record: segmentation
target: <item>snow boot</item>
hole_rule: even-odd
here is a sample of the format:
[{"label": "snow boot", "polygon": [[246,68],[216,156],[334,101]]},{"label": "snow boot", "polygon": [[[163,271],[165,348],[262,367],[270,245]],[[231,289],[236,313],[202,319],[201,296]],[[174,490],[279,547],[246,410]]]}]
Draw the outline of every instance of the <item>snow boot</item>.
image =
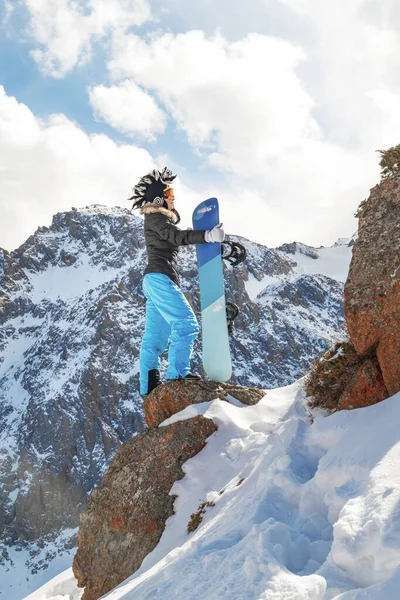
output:
[{"label": "snow boot", "polygon": [[160,373],[158,369],[153,369],[148,372],[148,390],[147,395],[149,394],[157,387],[162,384],[160,377]]}]

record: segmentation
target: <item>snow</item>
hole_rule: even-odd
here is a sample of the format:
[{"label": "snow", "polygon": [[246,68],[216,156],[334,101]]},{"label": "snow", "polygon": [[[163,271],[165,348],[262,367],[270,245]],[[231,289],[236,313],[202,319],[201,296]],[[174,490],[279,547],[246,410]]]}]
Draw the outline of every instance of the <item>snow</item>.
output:
[{"label": "snow", "polygon": [[56,576],[51,581],[51,586],[47,584],[35,592],[26,597],[26,600],[80,600],[84,590],[81,590],[76,587],[76,583],[71,568],[70,568]]},{"label": "snow", "polygon": [[257,278],[251,273],[249,273],[248,279],[245,283],[246,292],[251,300],[254,301],[259,294],[267,287],[278,285],[282,283],[282,276],[278,277],[274,277],[266,275],[261,280],[257,280]]},{"label": "snow", "polygon": [[141,219],[140,215],[133,215],[129,209],[123,208],[119,206],[112,206],[96,204],[92,204],[85,207],[81,207],[76,211],[81,214],[85,214],[90,216],[97,215],[114,215],[119,216],[123,214],[131,220],[137,220]]},{"label": "snow", "polygon": [[[257,406],[249,406],[220,400],[194,405],[165,421],[162,426],[200,414],[215,421],[218,427],[203,450],[184,465],[185,477],[174,484],[170,494],[177,494],[175,513],[167,522],[165,531],[157,547],[145,559],[140,569],[119,586],[104,596],[108,600],[162,599],[172,597],[177,600],[216,599],[243,600],[394,600],[399,598],[400,568],[400,393],[369,408],[338,412],[329,416],[318,410],[311,415],[306,404],[302,380],[284,388],[269,390]],[[29,596],[25,600],[80,600],[83,591],[77,589],[70,568]],[[205,500],[210,503],[197,530],[189,534],[186,529],[191,516]]]},{"label": "snow", "polygon": [[[339,240],[331,247],[309,248],[299,243],[296,244],[298,250],[293,254],[289,254],[281,250],[275,250],[279,255],[286,260],[292,261],[296,264],[288,275],[284,276],[281,274],[275,277],[270,275],[265,275],[259,280],[250,272],[248,278],[245,282],[246,291],[250,299],[254,302],[261,292],[267,288],[273,295],[275,286],[281,285],[285,281],[293,281],[302,275],[322,275],[343,283],[346,281],[352,254],[352,247],[348,246],[349,240],[344,238]],[[316,258],[308,255],[308,251],[312,252]]]},{"label": "snow", "polygon": [[61,299],[65,301],[69,299],[82,296],[90,290],[116,279],[120,272],[119,270],[110,268],[101,270],[98,265],[92,264],[88,255],[81,255],[75,264],[68,267],[60,268],[58,265],[54,266],[50,265],[46,270],[35,274],[26,272],[33,287],[32,300],[36,305],[45,299],[53,303],[55,303]]},{"label": "snow", "polygon": [[24,354],[36,341],[24,333],[26,329],[38,327],[42,325],[43,319],[34,318],[30,315],[25,316],[7,320],[7,327],[5,332],[7,336],[5,340],[5,351],[0,354],[0,380],[9,369],[16,368],[16,365],[21,363]]},{"label": "snow", "polygon": [[315,249],[316,254],[318,254],[318,258],[314,259],[300,252],[296,252],[293,256],[293,260],[298,264],[293,270],[298,274],[303,274],[314,275],[321,274],[341,282],[345,282],[347,278],[350,263],[352,254],[352,247],[344,245],[336,245],[331,247]]},{"label": "snow", "polygon": [[[51,600],[67,600],[71,599],[78,600],[79,596],[73,596],[74,592],[77,588],[71,570],[67,568],[71,563],[74,553],[73,551],[65,551],[61,554],[58,548],[61,543],[76,534],[76,530],[65,529],[55,542],[46,544],[44,549],[33,543],[22,550],[11,547],[5,547],[10,559],[7,568],[1,567],[0,584],[0,600],[21,600],[35,586],[42,590],[51,583],[48,593]],[[70,582],[66,584],[66,588],[72,592],[67,596],[57,593],[57,580],[62,579],[67,571],[70,572],[69,578]],[[47,599],[46,592],[40,591],[39,599]],[[53,558],[49,567],[45,568],[41,564],[47,564]],[[39,568],[34,568],[34,564],[39,564]],[[46,584],[49,578],[53,578]],[[82,589],[78,593],[82,595]],[[62,571],[61,575],[57,574]]]}]

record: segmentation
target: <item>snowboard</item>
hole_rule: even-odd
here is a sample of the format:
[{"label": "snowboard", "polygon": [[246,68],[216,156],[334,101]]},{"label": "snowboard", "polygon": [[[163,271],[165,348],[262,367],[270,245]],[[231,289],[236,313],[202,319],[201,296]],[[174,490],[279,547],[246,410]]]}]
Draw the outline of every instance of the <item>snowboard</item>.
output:
[{"label": "snowboard", "polygon": [[[201,314],[202,326],[202,342],[203,366],[206,373],[213,381],[222,382],[229,380],[232,374],[232,370],[226,314],[226,307],[221,250],[221,243],[196,244],[200,289]],[[199,204],[194,211],[192,219],[194,230],[210,230],[219,223],[219,207],[217,198],[210,198]]]}]

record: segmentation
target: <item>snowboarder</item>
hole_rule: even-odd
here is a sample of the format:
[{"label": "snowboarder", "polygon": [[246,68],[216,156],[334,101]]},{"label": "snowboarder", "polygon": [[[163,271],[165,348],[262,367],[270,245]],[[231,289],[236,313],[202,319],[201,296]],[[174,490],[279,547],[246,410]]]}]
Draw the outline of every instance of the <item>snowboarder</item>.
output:
[{"label": "snowboarder", "polygon": [[176,176],[166,166],[161,172],[155,169],[143,177],[134,188],[130,200],[134,200],[133,209],[140,209],[144,217],[144,228],[147,257],[147,265],[144,272],[143,289],[146,300],[146,311],[145,328],[140,351],[140,395],[145,396],[160,384],[160,357],[170,342],[168,356],[168,365],[165,380],[186,379],[200,379],[200,376],[190,373],[190,359],[194,342],[199,332],[199,327],[194,313],[180,287],[177,260],[179,246],[184,245],[223,242],[225,235],[220,224],[209,231],[203,230],[194,231],[190,229],[182,230],[177,227],[181,217],[174,207],[174,191],[171,185]]}]

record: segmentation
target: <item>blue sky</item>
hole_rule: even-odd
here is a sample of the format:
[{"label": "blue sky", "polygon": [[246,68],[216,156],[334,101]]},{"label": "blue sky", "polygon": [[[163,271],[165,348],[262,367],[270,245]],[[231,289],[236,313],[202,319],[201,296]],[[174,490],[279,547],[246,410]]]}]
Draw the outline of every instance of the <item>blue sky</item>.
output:
[{"label": "blue sky", "polygon": [[253,0],[249,2],[210,0],[189,4],[183,0],[81,0],[18,0],[0,0],[0,247],[13,250],[40,225],[48,225],[54,212],[95,203],[129,207],[125,200],[138,179],[151,168],[168,165],[179,174],[176,186],[178,206],[187,227],[195,204],[211,194],[219,196],[225,229],[270,246],[297,240],[316,246],[332,244],[338,237],[351,236],[357,227],[353,212],[379,179],[379,158],[375,150],[399,143],[400,132],[398,71],[400,10],[394,0],[323,1],[317,0]]}]

